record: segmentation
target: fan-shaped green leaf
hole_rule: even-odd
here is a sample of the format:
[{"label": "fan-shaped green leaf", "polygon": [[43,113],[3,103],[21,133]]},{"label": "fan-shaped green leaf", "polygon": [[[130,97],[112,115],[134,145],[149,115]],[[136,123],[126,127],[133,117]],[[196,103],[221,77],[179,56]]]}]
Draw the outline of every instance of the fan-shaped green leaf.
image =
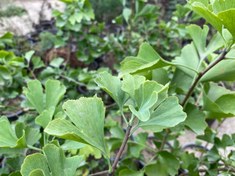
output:
[{"label": "fan-shaped green leaf", "polygon": [[56,106],[62,98],[66,91],[66,90],[65,86],[60,83],[59,81],[55,80],[48,80],[45,85],[46,107],[48,110],[51,107],[56,107]]},{"label": "fan-shaped green leaf", "polygon": [[222,32],[222,27],[223,25],[221,21],[216,14],[215,14],[206,7],[203,3],[199,2],[196,2],[192,3],[192,9],[201,16],[214,27],[214,28],[220,32]]},{"label": "fan-shaped green leaf", "polygon": [[128,93],[131,98],[134,98],[135,93],[135,89],[136,91],[141,85],[142,84],[145,82],[145,78],[144,76],[134,75],[127,74],[123,76],[122,86],[121,89],[127,93]]},{"label": "fan-shaped green leaf", "polygon": [[188,31],[193,40],[193,42],[196,48],[197,49],[201,59],[202,57],[203,59],[203,54],[205,53],[206,49],[206,44],[207,36],[209,31],[209,27],[205,25],[204,25],[202,29],[201,28],[200,26],[195,25],[191,25],[187,27],[187,31]]},{"label": "fan-shaped green leaf", "polygon": [[212,3],[212,8],[214,12],[214,13],[218,14],[217,13],[228,10],[228,9],[235,8],[235,1],[233,0],[214,0],[213,5]]},{"label": "fan-shaped green leaf", "polygon": [[73,126],[68,120],[59,119],[55,120],[49,123],[45,130],[48,134],[57,136],[63,138],[77,141],[89,144],[97,148],[102,151],[107,158],[109,156],[104,140],[104,121],[105,111],[103,103],[101,99],[96,97],[86,98],[83,97],[78,100],[70,100],[64,103],[63,108],[65,112],[74,124]]},{"label": "fan-shaped green leaf", "polygon": [[187,118],[184,122],[185,125],[187,126],[197,134],[200,135],[204,134],[204,132],[207,126],[208,126],[205,120],[205,115],[202,111],[198,110],[196,106],[192,104],[187,104],[186,108],[185,109],[185,110],[187,114]]},{"label": "fan-shaped green leaf", "polygon": [[37,80],[32,80],[34,81],[29,81],[27,85],[27,88],[24,89],[24,93],[26,96],[31,105],[36,109],[38,113],[41,113],[44,109],[44,98],[43,89],[41,83]]},{"label": "fan-shaped green leaf", "polygon": [[0,147],[9,148],[26,148],[28,144],[29,145],[32,145],[36,143],[39,139],[41,135],[40,134],[38,130],[33,128],[23,126],[16,124],[15,128],[11,125],[7,118],[3,117],[1,117],[0,120],[0,127],[1,125],[0,132]]},{"label": "fan-shaped green leaf", "polygon": [[135,90],[134,100],[136,105],[136,107],[135,107],[131,105],[129,107],[132,113],[142,121],[146,121],[149,120],[151,113],[150,111],[153,106],[154,106],[158,99],[158,92],[161,90],[162,86],[156,82],[154,81],[146,81],[138,88],[140,89]]},{"label": "fan-shaped green leaf", "polygon": [[122,83],[118,77],[113,76],[107,72],[102,72],[104,73],[100,73],[95,80],[95,81],[100,88],[101,88],[113,98],[120,108],[122,108],[127,98],[127,96],[124,91],[121,90]]},{"label": "fan-shaped green leaf", "polygon": [[40,154],[38,153],[27,156],[24,161],[21,168],[21,172],[22,176],[42,176],[40,175],[49,176],[70,176],[75,175],[76,169],[82,165],[84,164],[83,157],[81,156],[76,156],[68,158],[65,157],[63,150],[59,147],[53,144],[47,144],[43,149],[44,154]]},{"label": "fan-shaped green leaf", "polygon": [[48,109],[44,109],[46,110],[42,111],[40,115],[36,117],[35,121],[36,123],[44,128],[45,128],[52,119],[54,114],[55,108],[56,107],[51,107]]},{"label": "fan-shaped green leaf", "polygon": [[155,176],[157,172],[157,175],[166,176],[174,176],[178,174],[178,171],[180,167],[180,163],[175,156],[168,152],[164,151],[158,153],[158,159],[156,163],[154,164],[147,165],[145,169],[145,174],[148,176]]},{"label": "fan-shaped green leaf", "polygon": [[234,112],[235,106],[234,108],[235,98],[235,92],[222,87],[211,83],[210,85],[206,85],[204,86],[203,99],[203,106],[204,110],[208,111],[207,116],[209,117],[216,118],[233,117],[235,114],[235,110]]},{"label": "fan-shaped green leaf", "polygon": [[45,128],[50,121],[52,120],[54,113],[56,107],[66,91],[66,90],[65,86],[60,83],[59,81],[55,80],[48,80],[45,85],[45,94],[43,93],[43,89],[41,83],[37,80],[32,80],[34,81],[29,81],[28,84],[27,88],[24,89],[24,92],[30,104],[36,109],[39,114],[39,115],[36,119],[36,123]]},{"label": "fan-shaped green leaf", "polygon": [[137,73],[145,71],[148,71],[157,68],[164,67],[169,65],[171,64],[167,61],[163,60],[153,48],[147,43],[143,43],[140,47],[139,51],[137,56],[135,57],[130,56],[125,58],[121,63],[121,74],[123,75],[129,73]]},{"label": "fan-shaped green leaf", "polygon": [[[177,66],[177,67],[188,75],[193,78],[198,70],[198,66],[200,61],[200,58],[198,56],[197,51],[193,43],[186,45],[182,50],[180,56],[175,58],[175,60],[173,60],[173,63],[177,65],[183,65],[181,66]],[[193,71],[194,70],[196,71]]]},{"label": "fan-shaped green leaf", "polygon": [[183,108],[179,105],[178,99],[179,98],[171,96],[173,97],[169,97],[158,106],[151,115],[150,119],[148,121],[139,123],[139,127],[140,127],[146,130],[150,130],[154,132],[159,132],[167,128],[173,127],[182,122],[186,119],[186,114],[187,113],[183,112]]},{"label": "fan-shaped green leaf", "polygon": [[217,64],[211,69],[202,77],[200,81],[204,82],[211,81],[219,82],[220,81],[235,81],[235,60],[229,59],[228,60],[224,60]]},{"label": "fan-shaped green leaf", "polygon": [[26,157],[21,167],[21,172],[22,176],[34,176],[34,174],[44,173],[42,174],[45,176],[51,176],[50,173],[49,168],[47,164],[47,161],[44,155],[42,154],[37,153],[30,155]]}]

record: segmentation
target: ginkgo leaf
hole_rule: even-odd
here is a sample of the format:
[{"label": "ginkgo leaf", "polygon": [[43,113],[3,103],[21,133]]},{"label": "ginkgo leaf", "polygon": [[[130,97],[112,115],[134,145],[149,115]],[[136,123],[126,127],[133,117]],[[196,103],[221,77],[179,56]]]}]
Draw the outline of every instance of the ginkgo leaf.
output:
[{"label": "ginkgo leaf", "polygon": [[195,45],[197,50],[198,50],[199,55],[202,56],[199,58],[202,58],[204,53],[205,53],[206,48],[206,44],[207,36],[209,31],[209,27],[205,25],[204,25],[202,29],[201,28],[200,26],[195,25],[191,25],[187,27],[187,31],[188,31],[193,40],[194,45]]},{"label": "ginkgo leaf", "polygon": [[[1,117],[0,120],[0,127],[1,125],[0,132],[0,137],[1,135],[0,142],[0,147],[9,148],[27,148],[27,145],[32,145],[36,143],[39,139],[41,135],[40,135],[39,131],[33,128],[21,126],[22,127],[17,128],[19,125],[16,124],[15,128],[11,125],[7,118],[3,117]],[[18,129],[15,129],[16,128]]]},{"label": "ginkgo leaf", "polygon": [[225,28],[229,30],[228,31],[232,34],[233,38],[235,38],[235,30],[234,26],[235,14],[235,9],[228,9],[228,10],[220,12],[219,14],[218,12],[218,17],[222,22]]},{"label": "ginkgo leaf", "polygon": [[208,126],[205,120],[206,116],[203,112],[204,111],[200,111],[195,105],[191,104],[188,103],[185,109],[185,110],[187,114],[187,118],[184,122],[184,124],[190,128],[192,130],[198,135],[200,135],[204,134],[204,132],[207,126]]},{"label": "ginkgo leaf", "polygon": [[130,95],[130,97],[134,98],[135,93],[135,89],[136,91],[141,85],[142,84],[145,82],[146,78],[143,76],[137,75],[133,75],[127,74],[123,76],[122,86],[121,89]]},{"label": "ginkgo leaf", "polygon": [[235,18],[235,12],[234,7],[235,9],[235,4],[233,0],[215,0],[208,4],[208,3],[196,2],[192,1],[191,4],[193,12],[194,11],[204,18],[205,18],[207,22],[208,22],[217,30],[222,34],[223,27],[224,28],[226,28],[232,35],[234,39],[235,37],[235,31],[234,27],[233,22]]},{"label": "ginkgo leaf", "polygon": [[155,132],[159,132],[163,130],[164,129],[173,127],[184,121],[186,118],[186,114],[183,110],[182,106],[180,105],[177,97],[172,96],[165,99],[154,111],[151,115],[150,119],[148,121],[139,123],[139,127],[144,128],[142,129],[149,130]]},{"label": "ginkgo leaf", "polygon": [[193,11],[194,11],[204,18],[208,22],[217,30],[220,32],[222,32],[222,27],[223,25],[221,21],[215,13],[214,14],[211,10],[210,11],[206,5],[200,2],[195,2],[191,4]]},{"label": "ginkgo leaf", "polygon": [[44,129],[52,119],[54,114],[55,108],[56,107],[51,107],[48,109],[44,109],[46,110],[42,111],[40,115],[36,117],[35,121],[36,123],[37,124],[43,127]]},{"label": "ginkgo leaf", "polygon": [[24,89],[24,92],[28,100],[31,104],[37,111],[38,113],[42,113],[45,109],[49,109],[51,107],[56,107],[56,106],[59,102],[63,96],[66,90],[65,86],[60,83],[59,81],[55,80],[48,80],[45,85],[45,94],[43,93],[43,89],[41,83],[37,80],[31,80],[33,81],[29,81],[27,85],[27,88]]},{"label": "ginkgo leaf", "polygon": [[[1,125],[0,132],[0,137],[1,135],[0,142],[0,147],[9,147],[11,148],[18,147],[20,143],[23,143],[19,141],[21,140],[19,139],[18,139],[10,123],[6,118],[2,117],[0,119],[0,127]],[[26,145],[24,143],[23,146],[20,147],[23,147]],[[23,138],[25,137],[24,135]]]},{"label": "ginkgo leaf", "polygon": [[21,167],[21,172],[22,176],[36,176],[38,174],[42,174],[42,172],[44,176],[51,176],[50,174],[49,167],[48,167],[46,159],[43,154],[37,153],[30,155],[26,157]]},{"label": "ginkgo leaf", "polygon": [[127,96],[123,90],[121,88],[122,84],[120,79],[117,77],[111,75],[111,74],[107,72],[103,72],[99,74],[95,80],[95,81],[100,88],[101,88],[112,97],[119,106],[121,108],[122,108],[127,98]]},{"label": "ginkgo leaf", "polygon": [[41,113],[44,109],[45,108],[44,101],[44,97],[45,95],[43,93],[43,89],[41,83],[37,80],[32,80],[34,81],[29,81],[27,84],[27,88],[24,89],[24,94],[26,95],[27,99],[30,103],[37,111],[39,113]]},{"label": "ginkgo leaf", "polygon": [[166,151],[162,151],[158,153],[158,161],[157,159],[156,163],[147,165],[145,168],[145,174],[148,176],[155,176],[157,170],[158,175],[165,176],[174,176],[178,174],[178,171],[180,167],[180,163],[174,155]]},{"label": "ginkgo leaf", "polygon": [[48,144],[44,147],[43,148],[43,153],[45,154],[35,153],[37,154],[28,155],[25,159],[21,167],[21,172],[22,176],[42,176],[40,175],[49,176],[68,176],[75,175],[76,171],[77,168],[81,166],[85,163],[83,157],[81,156],[77,156],[66,158],[62,149],[54,144]]},{"label": "ginkgo leaf", "polygon": [[235,99],[235,92],[233,91],[231,91],[223,87],[217,85],[213,83],[209,83],[211,84],[206,84],[204,85],[203,96],[203,108],[206,112],[207,110],[207,117],[214,118],[219,118],[232,117],[235,115],[234,104],[232,103]]},{"label": "ginkgo leaf", "polygon": [[62,98],[66,91],[66,90],[65,86],[60,83],[59,81],[55,80],[48,80],[45,85],[45,94],[43,91],[42,84],[37,80],[32,80],[34,81],[29,81],[27,85],[27,88],[24,89],[24,94],[26,95],[27,99],[32,106],[36,109],[39,114],[39,115],[36,119],[36,123],[44,128],[46,127],[48,123],[52,120],[56,107]]},{"label": "ginkgo leaf", "polygon": [[46,109],[49,109],[51,107],[56,107],[56,106],[62,98],[66,91],[66,90],[65,86],[60,83],[59,81],[55,80],[48,80],[45,85],[46,103]]},{"label": "ginkgo leaf", "polygon": [[73,124],[68,121],[64,119],[57,119],[49,123],[45,130],[46,133],[66,139],[74,140],[80,142],[89,144],[97,148],[102,151],[107,158],[109,156],[106,145],[104,139],[104,123],[105,109],[103,103],[101,99],[96,97],[88,98],[83,97],[78,100],[69,100],[63,104],[63,108],[65,112],[73,123]]},{"label": "ginkgo leaf", "polygon": [[151,113],[151,108],[154,106],[158,99],[158,92],[161,90],[162,86],[156,82],[154,81],[145,81],[135,92],[134,99],[136,106],[137,107],[135,107],[131,105],[129,107],[131,111],[138,119],[142,121],[146,121],[149,120]]},{"label": "ginkgo leaf", "polygon": [[235,81],[235,60],[233,59],[226,59],[217,64],[211,69],[202,77],[200,81],[202,82],[215,81],[213,82],[226,81]]},{"label": "ginkgo leaf", "polygon": [[147,43],[143,43],[140,47],[138,54],[136,57],[130,56],[125,58],[121,63],[121,74],[124,75],[130,73],[132,74],[141,72],[146,71],[148,71],[152,69],[163,67],[170,65],[171,64],[167,61],[163,60],[155,50]]},{"label": "ginkgo leaf", "polygon": [[[176,67],[178,68],[188,75],[193,78],[198,70],[198,66],[200,61],[200,58],[198,56],[197,51],[193,43],[187,45],[182,49],[181,54],[181,55],[175,58],[175,60],[171,61],[175,64],[179,66]],[[196,71],[193,71],[194,70]]]}]

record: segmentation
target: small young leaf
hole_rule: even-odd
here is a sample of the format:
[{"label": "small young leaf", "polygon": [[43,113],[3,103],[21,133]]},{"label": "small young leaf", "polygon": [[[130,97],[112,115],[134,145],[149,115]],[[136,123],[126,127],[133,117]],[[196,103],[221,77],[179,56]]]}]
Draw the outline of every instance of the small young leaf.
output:
[{"label": "small young leaf", "polygon": [[145,78],[144,76],[134,75],[127,74],[123,76],[122,86],[121,89],[130,95],[131,98],[134,98],[135,94],[135,90],[139,89],[140,86],[145,82]]},{"label": "small young leaf", "polygon": [[124,91],[121,90],[122,83],[118,77],[113,76],[107,72],[103,72],[98,75],[98,76],[95,80],[95,81],[100,88],[101,88],[113,98],[120,108],[122,108],[127,98],[127,96]]},{"label": "small young leaf", "polygon": [[50,107],[49,109],[45,109],[39,116],[37,116],[35,120],[36,124],[37,124],[43,127],[44,129],[52,119],[54,114],[55,108],[56,107]]},{"label": "small young leaf", "polygon": [[179,105],[178,98],[173,96],[171,97],[169,97],[162,102],[154,111],[151,115],[150,119],[148,121],[139,123],[139,127],[140,127],[146,130],[150,130],[154,132],[159,132],[167,128],[173,127],[182,122],[186,119],[186,114],[187,113],[183,112],[183,108]]},{"label": "small young leaf", "polygon": [[32,145],[34,144],[39,140],[41,135],[37,129],[32,128],[19,125],[17,127],[17,124],[14,130],[13,126],[10,123],[7,118],[3,117],[1,117],[0,120],[0,127],[1,125],[0,132],[0,137],[1,135],[0,142],[0,147],[11,148],[26,148],[28,143],[28,145]]},{"label": "small young leaf", "polygon": [[122,12],[124,18],[127,23],[128,23],[132,12],[131,9],[127,8],[124,8],[123,10],[123,14]]},{"label": "small young leaf", "polygon": [[154,106],[158,99],[158,92],[161,90],[162,86],[156,82],[154,81],[145,81],[135,92],[134,99],[136,106],[137,107],[135,107],[131,105],[129,107],[132,113],[142,121],[146,121],[149,120],[151,114],[150,109]]},{"label": "small young leaf", "polygon": [[1,135],[0,142],[0,147],[10,147],[12,148],[17,146],[17,143],[18,139],[9,122],[6,118],[1,117],[0,120],[0,127],[1,125],[0,132],[0,137]]}]

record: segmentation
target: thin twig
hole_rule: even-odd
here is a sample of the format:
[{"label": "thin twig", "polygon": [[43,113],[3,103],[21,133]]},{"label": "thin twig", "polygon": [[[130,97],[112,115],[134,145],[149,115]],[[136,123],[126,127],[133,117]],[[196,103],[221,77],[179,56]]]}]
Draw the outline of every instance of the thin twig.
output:
[{"label": "thin twig", "polygon": [[92,174],[88,175],[91,176],[97,176],[101,175],[102,176],[110,174],[109,173],[109,171],[107,170],[99,172]]},{"label": "thin twig", "polygon": [[169,137],[170,130],[168,129],[166,129],[166,134],[165,134],[160,147],[159,150],[160,151],[162,151],[163,150],[165,145],[167,141],[168,135]]},{"label": "thin twig", "polygon": [[126,133],[124,139],[120,148],[117,154],[113,164],[112,167],[112,174],[113,174],[116,168],[120,158],[126,146],[128,139],[129,139],[132,126],[128,126],[126,130]]},{"label": "thin twig", "polygon": [[[217,64],[224,59],[226,54],[227,54],[228,50],[225,49],[219,57],[203,71],[198,74],[198,75],[191,86],[184,99],[182,103],[180,104],[184,107],[186,104],[188,100],[192,94],[195,88],[202,77],[211,69]],[[167,140],[168,136],[170,132],[169,128],[166,132],[166,134],[163,139],[162,143],[160,147],[160,151],[163,150],[164,147]]]},{"label": "thin twig", "polygon": [[[127,144],[128,140],[130,136],[130,131],[131,133],[132,126],[129,125],[126,130],[125,136],[121,146],[117,154],[113,164],[112,165],[112,169],[110,175],[113,175],[116,169],[118,163],[125,148]],[[107,170],[99,172],[92,174],[88,175],[90,176],[107,175],[109,174],[109,171]]]},{"label": "thin twig", "polygon": [[202,77],[211,69],[221,61],[224,59],[226,54],[227,54],[228,50],[225,49],[219,57],[211,64],[207,67],[204,71],[200,72],[194,81],[186,95],[182,103],[180,104],[184,107],[186,104],[189,98],[192,94],[195,88]]},{"label": "thin twig", "polygon": [[68,82],[72,82],[80,86],[86,86],[86,84],[79,82],[69,77],[63,75],[59,75],[60,77],[68,81]]}]

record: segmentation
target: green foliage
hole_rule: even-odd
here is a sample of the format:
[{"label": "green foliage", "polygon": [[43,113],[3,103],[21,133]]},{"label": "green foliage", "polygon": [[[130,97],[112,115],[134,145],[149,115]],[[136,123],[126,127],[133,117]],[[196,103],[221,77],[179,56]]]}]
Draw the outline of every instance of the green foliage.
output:
[{"label": "green foliage", "polygon": [[76,169],[84,164],[83,157],[81,156],[77,156],[66,158],[62,149],[54,144],[47,144],[43,149],[44,154],[41,154],[37,153],[26,157],[23,164],[22,163],[21,172],[22,176],[35,176],[39,175],[48,176],[68,176],[75,175],[76,171]]},{"label": "green foliage", "polygon": [[6,33],[0,37],[0,49],[4,49],[7,45],[11,45],[13,43],[12,38],[13,40],[13,34],[12,34],[8,32]]},{"label": "green foliage", "polygon": [[234,19],[235,12],[233,8],[234,8],[234,1],[229,0],[225,1],[220,1],[218,0],[209,2],[207,1],[200,1],[198,2],[194,0],[191,0],[190,2],[193,10],[204,18],[217,30],[222,34],[223,33],[223,29],[227,29],[233,37],[234,39],[235,35],[235,31],[232,22],[233,17]]},{"label": "green foliage", "polygon": [[17,123],[13,130],[13,126],[10,123],[5,117],[1,117],[0,122],[2,129],[1,127],[0,135],[2,136],[0,142],[0,147],[9,148],[27,148],[27,145],[31,145],[35,144],[40,137],[40,134],[38,130],[33,128],[25,127],[24,124],[20,123]]},{"label": "green foliage", "polygon": [[[5,50],[1,50],[0,53],[0,96],[3,97],[8,95],[6,95],[7,93],[5,92],[11,91],[9,90],[13,87],[14,91],[17,91],[17,88],[15,87],[14,86],[16,82],[18,82],[22,81],[22,73],[25,66],[24,61],[25,60],[21,57],[15,56],[15,54],[11,52],[9,52]],[[8,41],[8,39],[4,40],[2,41]],[[4,38],[6,37],[2,37],[2,39]]]},{"label": "green foliage", "polygon": [[[217,135],[217,130],[208,125],[208,119],[221,123],[224,119],[235,116],[234,104],[235,100],[234,91],[230,89],[228,81],[234,81],[234,38],[233,12],[234,4],[232,0],[225,1],[221,0],[191,0],[185,7],[178,5],[172,17],[161,17],[160,10],[156,5],[149,1],[145,0],[105,2],[103,8],[111,7],[112,2],[120,8],[119,15],[98,16],[103,23],[98,23],[94,16],[98,13],[101,1],[92,1],[95,11],[88,0],[60,0],[66,4],[65,12],[54,11],[57,34],[46,32],[40,34],[40,52],[32,50],[22,54],[15,54],[7,49],[14,51],[13,35],[7,33],[0,38],[0,95],[1,105],[0,132],[1,175],[33,176],[88,175],[95,173],[106,175],[129,175],[146,176],[159,175],[164,176],[173,175],[206,175],[210,176],[223,175],[234,175],[235,159],[234,151],[228,149],[235,146],[235,134],[225,134],[221,137]],[[188,145],[178,139],[189,130],[194,133],[197,139]],[[66,57],[58,54],[51,59],[47,54],[52,52],[66,51]],[[205,18],[217,31],[198,20],[200,15]],[[12,114],[9,107],[14,108],[21,111]],[[189,21],[195,23],[186,26]],[[119,62],[125,55],[124,61]],[[166,23],[163,19],[169,19]]]}]

